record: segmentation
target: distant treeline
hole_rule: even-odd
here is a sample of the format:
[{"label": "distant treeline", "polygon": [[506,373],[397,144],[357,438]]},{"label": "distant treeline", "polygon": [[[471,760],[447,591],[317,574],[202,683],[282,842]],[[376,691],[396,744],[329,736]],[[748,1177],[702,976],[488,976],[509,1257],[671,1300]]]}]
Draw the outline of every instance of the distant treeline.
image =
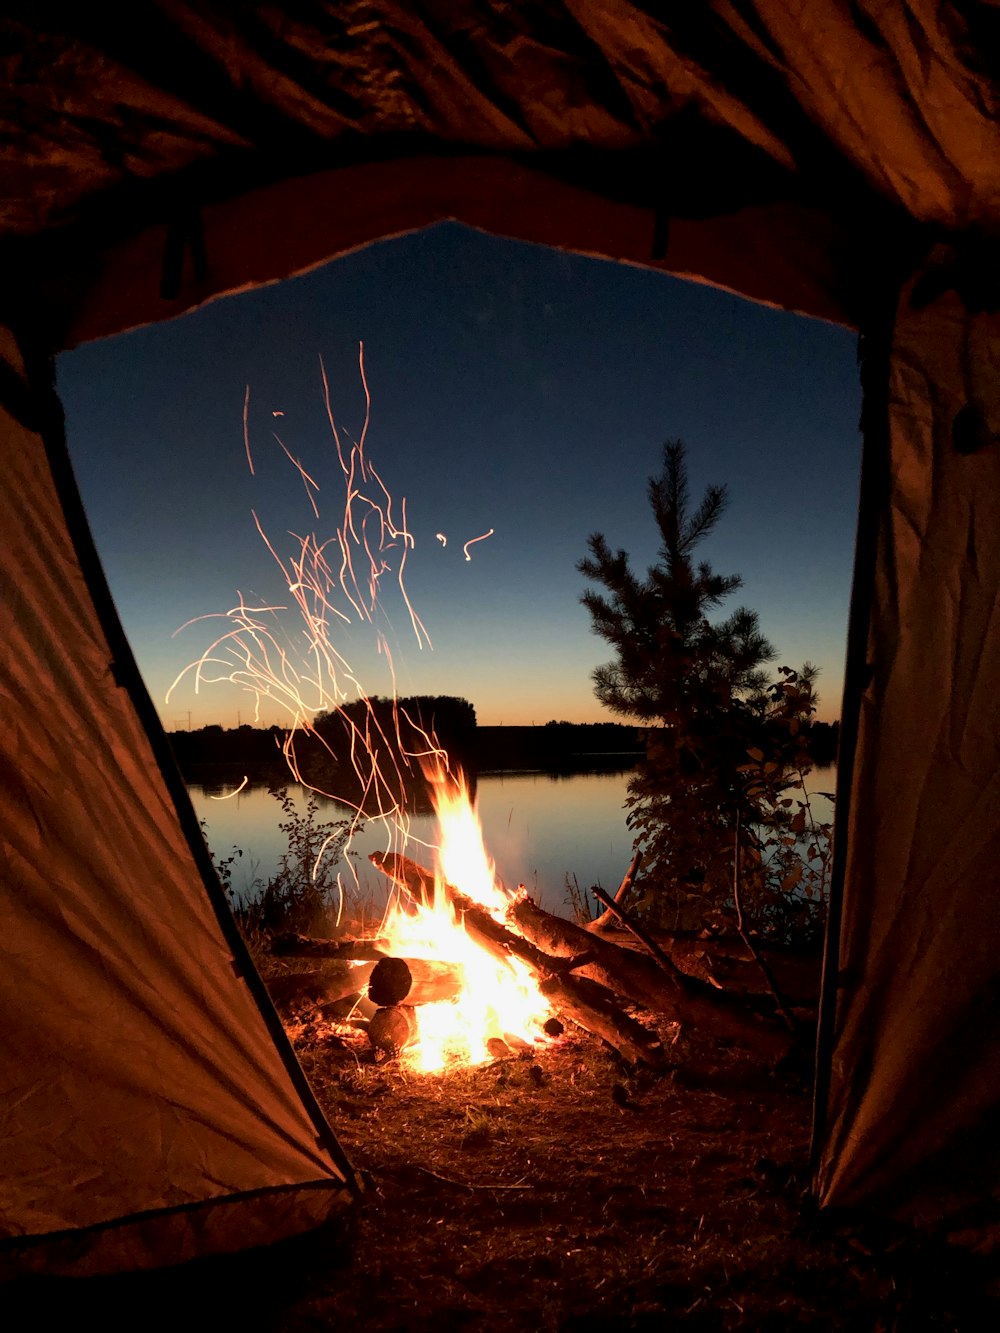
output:
[{"label": "distant treeline", "polygon": [[[419,757],[432,751],[431,736],[453,762],[471,770],[475,766],[474,743],[477,729],[475,711],[469,701],[451,696],[412,696],[395,702],[385,697],[353,701],[313,719],[311,732],[297,731],[291,742],[290,761],[305,780],[322,791],[356,799],[361,783],[357,772],[370,773],[372,764],[362,758],[366,750],[375,755],[380,769],[391,782],[415,780],[420,774]],[[290,768],[284,752],[288,736],[288,728],[243,726],[228,730],[216,725],[197,730],[172,732],[169,737],[182,774],[187,781],[239,782],[246,775],[254,782],[280,784],[290,781]]]},{"label": "distant treeline", "polygon": [[[478,726],[473,704],[455,696],[412,696],[395,701],[384,697],[350,702],[337,711],[319,715],[313,722],[315,734],[299,733],[294,739],[294,761],[305,779],[321,789],[351,796],[357,783],[351,752],[365,746],[377,755],[383,771],[419,775],[418,756],[429,751],[428,736],[447,752],[452,763],[471,773],[519,769],[565,772],[614,767],[629,768],[641,758],[643,749],[636,727],[610,722],[585,724],[551,721],[541,726]],[[175,731],[168,737],[185,780],[241,781],[244,775],[257,782],[288,782],[289,770],[282,751],[288,731],[279,727],[255,728],[247,724],[231,730],[214,724],[195,731]],[[836,761],[838,723],[812,723],[807,746],[814,763],[822,768]],[[402,752],[411,758],[402,760],[396,737],[397,719]]]}]

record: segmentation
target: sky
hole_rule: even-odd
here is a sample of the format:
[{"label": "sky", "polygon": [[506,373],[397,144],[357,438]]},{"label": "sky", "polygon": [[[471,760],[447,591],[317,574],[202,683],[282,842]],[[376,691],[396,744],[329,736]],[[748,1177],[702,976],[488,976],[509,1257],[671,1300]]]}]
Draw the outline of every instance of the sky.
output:
[{"label": "sky", "polygon": [[[819,664],[820,718],[839,716],[860,460],[860,398],[854,333],[655,272],[509,241],[448,224],[367,247],[299,278],[211,303],[190,315],[65,353],[56,363],[71,456],[108,581],[144,678],[166,727],[285,723],[287,710],[229,684],[200,682],[190,670],[165,700],[172,682],[232,625],[221,618],[239,599],[289,607],[287,583],[254,522],[283,559],[311,532],[324,543],[344,520],[344,482],[326,414],[320,360],[325,368],[334,418],[345,440],[358,438],[366,415],[358,352],[361,343],[372,408],[365,449],[413,536],[405,567],[405,590],[433,645],[417,636],[393,573],[384,576],[375,628],[342,603],[351,624],[331,615],[330,641],[367,694],[455,694],[471,700],[483,725],[610,720],[593,696],[591,671],[611,656],[578,598],[588,584],[575,568],[595,530],[629,552],[639,573],[656,559],[657,534],[645,493],[668,439],[685,441],[693,503],[710,482],[728,486],[730,506],[698,553],[721,573],[741,573],[745,584],[719,612],[750,606],[779,653],[773,665]],[[266,618],[291,662],[308,674],[305,625],[295,608]],[[305,485],[290,453],[320,489]],[[395,572],[399,543],[385,558]]]}]

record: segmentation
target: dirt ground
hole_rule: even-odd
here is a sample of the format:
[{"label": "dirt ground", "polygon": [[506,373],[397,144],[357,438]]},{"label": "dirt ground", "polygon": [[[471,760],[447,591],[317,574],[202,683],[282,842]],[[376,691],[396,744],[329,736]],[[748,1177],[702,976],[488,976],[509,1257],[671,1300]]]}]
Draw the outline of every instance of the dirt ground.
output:
[{"label": "dirt ground", "polygon": [[309,1078],[369,1188],[350,1265],[325,1291],[312,1293],[294,1327],[572,1331],[665,1328],[677,1321],[692,1329],[988,1329],[992,1287],[973,1261],[890,1229],[821,1219],[810,1209],[806,1190],[810,1102],[807,1058],[768,1073],[742,1052],[664,1027],[673,1065],[666,1077],[636,1074],[583,1031],[569,1031],[545,1049],[443,1077],[408,1075],[393,1061],[376,1066],[309,1023],[292,1031]]},{"label": "dirt ground", "polygon": [[252,1255],[205,1262],[178,1271],[53,1288],[28,1285],[0,1314],[5,1328],[55,1328],[69,1322],[109,1329],[232,1329],[292,1333],[331,1329],[445,1333],[449,1330],[578,1333],[608,1329],[777,1330],[986,1330],[1000,1327],[1000,1285],[981,1259],[877,1222],[816,1216],[806,1194],[810,1101],[809,1052],[770,1072],[741,1050],[665,1024],[660,1033],[670,1048],[670,1070],[662,1077],[634,1072],[590,1035],[570,1027],[548,1045],[480,1067],[439,1075],[412,1075],[395,1060],[375,1061],[364,1035],[307,1006],[285,1016],[287,1026],[313,1088],[366,1185],[366,1199],[349,1226]]}]

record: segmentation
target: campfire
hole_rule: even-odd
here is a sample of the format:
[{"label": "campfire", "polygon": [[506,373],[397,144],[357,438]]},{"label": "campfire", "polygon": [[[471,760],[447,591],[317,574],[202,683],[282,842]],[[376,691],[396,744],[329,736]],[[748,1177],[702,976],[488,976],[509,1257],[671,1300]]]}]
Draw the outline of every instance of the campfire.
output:
[{"label": "campfire", "polygon": [[[559,1038],[567,1022],[583,1028],[617,1051],[629,1064],[661,1069],[667,1063],[660,1031],[664,1024],[696,1024],[771,1059],[785,1051],[789,1037],[706,980],[683,969],[626,914],[621,903],[637,869],[634,861],[613,902],[594,889],[608,910],[586,928],[548,914],[520,886],[512,893],[497,883],[467,786],[453,771],[428,722],[400,715],[390,643],[380,628],[382,585],[397,587],[419,650],[430,647],[429,636],[406,591],[404,570],[416,541],[407,524],[405,498],[397,507],[366,449],[371,404],[361,346],[358,365],[367,408],[359,438],[352,443],[336,426],[325,369],[320,369],[342,495],[334,537],[298,536],[290,556],[278,553],[254,511],[254,524],[278,567],[287,595],[286,604],[250,604],[243,598],[220,618],[224,626],[209,648],[178,676],[167,697],[190,672],[195,684],[227,680],[252,694],[256,717],[264,700],[288,713],[282,750],[291,776],[316,793],[344,801],[353,811],[350,834],[370,818],[383,823],[391,846],[408,846],[407,785],[417,760],[430,784],[439,826],[438,843],[426,849],[431,866],[392,850],[369,858],[394,886],[389,907],[376,939],[343,940],[285,936],[273,942],[274,952],[326,959],[329,965],[310,976],[275,979],[271,992],[278,1004],[298,993],[325,1004],[353,999],[368,1006],[368,1037],[377,1058],[397,1058],[423,1072],[476,1064]],[[370,629],[391,677],[392,718],[385,720],[328,634],[335,623]],[[346,755],[357,799],[310,784],[299,767],[299,742],[309,739],[339,764]],[[273,438],[299,473],[317,521],[319,485],[280,437]],[[341,719],[345,732],[341,756],[316,728],[315,720],[331,712]],[[249,388],[244,408],[244,436],[250,473],[255,472],[248,425]],[[601,931],[610,923],[626,927],[626,942],[615,943]],[[463,543],[464,560],[471,561],[470,548],[494,534],[492,529]],[[301,622],[294,632],[281,618],[287,610]],[[360,712],[343,705],[356,694]],[[304,644],[301,659],[289,649]]]},{"label": "campfire", "polygon": [[[624,910],[620,903],[635,871],[634,862],[615,899],[604,897],[609,910],[586,928],[544,911],[520,886],[512,893],[497,882],[466,782],[439,769],[430,777],[440,837],[430,867],[398,852],[372,853],[369,859],[395,889],[377,935],[367,939],[326,940],[294,935],[275,940],[274,952],[337,960],[331,972],[314,974],[308,985],[313,999],[330,1001],[351,996],[368,1002],[367,1034],[376,1059],[397,1058],[414,1071],[428,1073],[509,1057],[559,1039],[567,1022],[596,1036],[630,1064],[662,1071],[667,1061],[660,1028],[675,1023],[697,1024],[772,1061],[787,1049],[787,1034],[752,1013],[737,999],[678,967]],[[602,932],[616,920],[633,932],[617,943]]]},{"label": "campfire", "polygon": [[511,900],[496,880],[494,866],[484,848],[480,823],[464,780],[452,780],[440,766],[429,775],[440,838],[432,872],[400,856],[373,856],[373,862],[390,877],[397,891],[392,897],[381,930],[390,956],[378,964],[369,981],[369,998],[380,1006],[368,1029],[375,1048],[391,1050],[398,1046],[406,1062],[423,1073],[442,1069],[452,1062],[479,1064],[502,1052],[540,1040],[552,1010],[530,966],[513,952],[488,939],[475,923],[480,916],[499,928]]}]

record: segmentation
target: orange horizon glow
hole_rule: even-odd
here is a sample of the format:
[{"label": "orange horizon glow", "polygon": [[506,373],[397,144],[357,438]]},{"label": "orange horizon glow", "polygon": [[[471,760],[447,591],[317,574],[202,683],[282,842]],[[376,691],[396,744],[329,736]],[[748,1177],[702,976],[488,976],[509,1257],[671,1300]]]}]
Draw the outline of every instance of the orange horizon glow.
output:
[{"label": "orange horizon glow", "polygon": [[[541,708],[534,708],[522,713],[515,707],[505,708],[499,705],[493,713],[484,711],[467,695],[456,696],[468,699],[476,710],[477,727],[542,727],[551,722],[566,722],[572,725],[586,725],[610,723],[627,726],[639,726],[606,713],[595,713],[588,710],[563,709],[558,712],[547,713]],[[288,723],[276,711],[273,717],[268,717],[266,708],[259,721],[254,722],[235,706],[226,713],[191,710],[190,726],[187,717],[187,710],[160,710],[161,722],[167,732],[196,730],[216,725],[228,731],[248,724],[264,731],[272,727],[287,728]],[[821,706],[814,721],[830,724],[839,720],[839,710],[825,709]],[[420,693],[437,696],[444,695],[446,691],[429,689]]]}]

